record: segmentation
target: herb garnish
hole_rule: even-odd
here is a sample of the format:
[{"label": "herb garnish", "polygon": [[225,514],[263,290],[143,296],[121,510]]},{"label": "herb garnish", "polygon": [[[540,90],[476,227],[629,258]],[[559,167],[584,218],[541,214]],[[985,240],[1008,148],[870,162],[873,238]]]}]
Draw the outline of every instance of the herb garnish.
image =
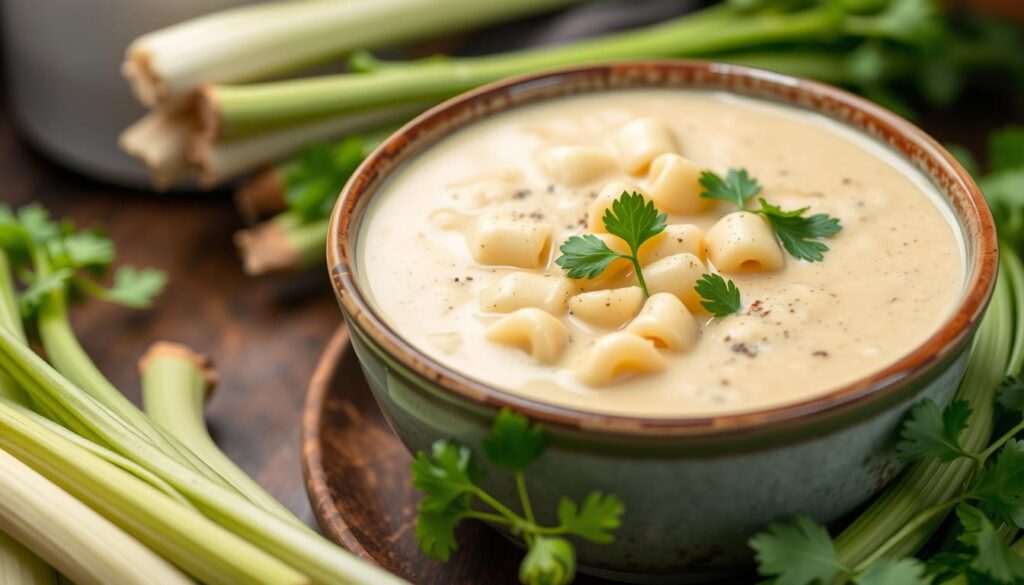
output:
[{"label": "herb garnish", "polygon": [[742,308],[740,292],[733,281],[724,279],[721,275],[713,273],[706,273],[697,281],[695,289],[702,299],[701,305],[716,317],[723,317],[737,312]]},{"label": "herb garnish", "polygon": [[116,255],[115,246],[107,235],[97,229],[77,231],[72,223],[66,220],[59,224],[51,220],[47,211],[37,204],[21,207],[16,213],[4,206],[0,206],[0,246],[22,265],[33,265],[34,270],[25,269],[20,273],[27,286],[19,295],[21,310],[26,317],[33,315],[50,293],[65,291],[73,298],[85,294],[99,299],[133,308],[144,308],[150,305],[153,298],[162,291],[166,283],[166,275],[161,271],[153,269],[137,269],[131,266],[123,266],[114,273],[113,284],[107,288],[94,279],[107,273]]},{"label": "herb garnish", "polygon": [[[817,582],[827,583],[842,575],[861,585],[878,583],[921,584],[945,581],[948,576],[966,574],[972,583],[1015,583],[1024,581],[1024,560],[1006,544],[996,528],[999,523],[1024,527],[1024,442],[1013,438],[1024,429],[1024,421],[1019,422],[983,450],[966,448],[959,437],[968,426],[971,409],[967,402],[955,399],[944,410],[931,400],[925,400],[912,408],[902,428],[897,452],[905,459],[949,462],[964,458],[973,462],[973,475],[964,490],[921,510],[907,522],[908,529],[930,525],[955,509],[961,530],[958,539],[962,546],[954,551],[935,555],[927,563],[928,578],[924,576],[924,565],[916,559],[885,560],[884,556],[893,552],[901,543],[902,531],[880,545],[867,560],[853,567],[841,563],[826,530],[807,518],[798,518],[795,526],[776,524],[752,539],[750,544],[756,550],[760,573],[786,585],[810,585]],[[1006,378],[999,402],[1007,409],[1020,406],[1020,384],[1015,378]]]},{"label": "herb garnish", "polygon": [[613,532],[620,526],[624,506],[617,496],[591,492],[580,506],[564,496],[559,503],[557,512],[559,526],[542,528],[536,522],[525,484],[524,471],[544,450],[545,438],[543,430],[523,416],[505,408],[497,416],[487,437],[482,440],[483,451],[487,460],[514,473],[519,497],[520,514],[499,501],[477,485],[482,473],[474,464],[472,450],[453,441],[443,440],[432,445],[432,457],[420,451],[411,465],[413,485],[424,493],[417,518],[416,536],[421,548],[429,556],[446,562],[457,546],[453,529],[462,519],[477,519],[501,525],[525,541],[528,551],[520,566],[520,581],[526,585],[563,585],[572,581],[576,568],[575,548],[564,536],[574,536],[604,545],[614,540]]},{"label": "herb garnish", "polygon": [[724,178],[710,171],[701,172],[700,183],[705,189],[701,196],[709,199],[724,200],[734,203],[740,211],[745,211],[762,215],[769,223],[782,245],[793,257],[813,262],[822,260],[824,253],[829,247],[816,239],[831,237],[840,231],[841,227],[838,219],[824,214],[805,216],[808,207],[790,211],[784,211],[768,202],[763,198],[759,198],[761,209],[748,209],[747,201],[761,192],[762,188],[756,179],[750,177],[745,169],[730,169]]},{"label": "herb garnish", "polygon": [[570,278],[594,278],[606,269],[610,263],[619,258],[628,260],[632,263],[645,298],[649,297],[649,293],[638,257],[640,245],[662,232],[666,226],[666,214],[659,213],[652,202],[646,202],[641,194],[635,192],[631,193],[624,191],[605,212],[602,220],[608,233],[618,237],[626,243],[630,250],[630,255],[616,253],[595,235],[571,236],[560,248],[562,254],[555,262],[565,269]]}]

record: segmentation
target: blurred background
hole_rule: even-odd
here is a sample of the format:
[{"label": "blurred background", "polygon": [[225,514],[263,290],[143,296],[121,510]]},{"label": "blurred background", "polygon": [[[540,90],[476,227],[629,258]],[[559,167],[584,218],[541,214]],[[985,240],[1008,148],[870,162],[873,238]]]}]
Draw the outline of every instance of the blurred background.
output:
[{"label": "blurred background", "polygon": [[73,216],[80,225],[102,224],[119,245],[119,262],[156,267],[170,276],[156,311],[138,312],[94,302],[72,314],[84,345],[118,387],[139,395],[135,360],[152,340],[169,338],[208,352],[218,361],[222,384],[208,412],[223,449],[308,522],[312,518],[299,478],[298,423],[306,385],[324,344],[341,322],[322,267],[327,216],[342,185],[367,152],[394,128],[433,104],[486,82],[547,67],[629,58],[708,59],[757,66],[840,85],[909,117],[951,148],[990,188],[1024,194],[1024,171],[988,157],[991,142],[1024,154],[1015,126],[1024,122],[1024,2],[1017,0],[738,0],[726,2],[687,0],[297,0],[258,3],[239,0],[48,0],[2,1],[4,96],[0,109],[0,201],[13,207],[39,201],[57,217]]}]

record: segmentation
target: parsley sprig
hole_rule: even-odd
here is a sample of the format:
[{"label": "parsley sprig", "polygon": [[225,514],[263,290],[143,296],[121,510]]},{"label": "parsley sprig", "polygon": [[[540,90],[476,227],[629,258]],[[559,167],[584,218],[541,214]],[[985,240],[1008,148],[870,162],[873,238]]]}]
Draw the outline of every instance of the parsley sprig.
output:
[{"label": "parsley sprig", "polygon": [[558,526],[544,527],[537,524],[527,491],[524,472],[527,467],[542,454],[545,446],[544,431],[523,416],[504,408],[496,418],[489,433],[482,441],[483,452],[489,462],[513,473],[519,496],[519,512],[496,499],[478,485],[483,473],[475,464],[473,450],[450,440],[437,441],[432,447],[431,456],[420,451],[411,465],[413,485],[425,495],[418,508],[416,536],[421,548],[429,556],[446,562],[458,546],[454,532],[456,525],[464,519],[478,519],[502,526],[525,541],[528,551],[520,566],[520,581],[526,585],[562,585],[572,581],[576,570],[575,548],[566,537],[575,537],[602,544],[614,542],[614,532],[620,525],[624,506],[617,497],[599,492],[591,492],[581,504],[563,496],[557,508]]},{"label": "parsley sprig", "polygon": [[706,198],[731,202],[740,210],[759,214],[767,220],[782,245],[793,257],[814,262],[823,260],[823,254],[830,248],[817,239],[831,237],[841,230],[839,220],[825,214],[805,215],[809,208],[805,207],[790,211],[784,211],[761,197],[757,198],[760,204],[760,209],[748,209],[748,201],[761,193],[762,187],[756,179],[751,177],[745,169],[729,169],[724,178],[711,171],[703,171],[699,180],[704,189],[701,196]]},{"label": "parsley sprig", "polygon": [[632,263],[645,298],[650,296],[639,260],[639,249],[642,244],[662,232],[666,226],[666,214],[659,213],[652,202],[646,202],[640,193],[624,191],[605,212],[602,219],[607,232],[622,239],[630,249],[630,254],[620,254],[610,249],[602,240],[592,235],[574,236],[568,239],[560,248],[562,254],[555,262],[565,269],[570,278],[594,278],[603,272],[614,261],[621,258],[628,260]]},{"label": "parsley sprig", "polygon": [[701,304],[708,312],[717,317],[723,317],[737,312],[742,308],[740,291],[732,280],[727,280],[718,274],[706,272],[696,284],[695,290],[702,299]]},{"label": "parsley sprig", "polygon": [[67,294],[71,299],[85,295],[133,308],[144,308],[150,305],[154,297],[162,291],[166,283],[166,275],[158,270],[123,266],[115,272],[111,286],[105,286],[97,280],[107,274],[116,256],[116,249],[110,238],[99,229],[79,230],[68,220],[58,223],[52,220],[44,207],[37,205],[28,205],[15,211],[0,205],[0,246],[14,261],[20,279],[25,285],[19,294],[19,303],[25,318],[31,318],[47,298],[54,294]]},{"label": "parsley sprig", "polygon": [[[900,532],[879,546],[867,560],[853,567],[843,564],[836,555],[834,545],[826,530],[807,518],[798,518],[795,524],[774,524],[749,542],[756,552],[760,574],[775,578],[775,583],[787,585],[808,585],[831,582],[841,575],[859,584],[888,583],[914,585],[945,581],[947,577],[958,574],[967,575],[970,583],[1024,583],[1024,560],[1005,543],[996,526],[1003,524],[1024,528],[1024,441],[1013,438],[1024,430],[1024,419],[1013,426],[982,451],[967,449],[959,439],[968,425],[971,408],[965,401],[955,400],[943,409],[930,399],[913,406],[902,427],[897,452],[903,459],[948,462],[965,459],[973,463],[973,474],[964,490],[917,513]],[[941,553],[928,560],[926,577],[925,564],[915,559],[885,560],[898,547],[903,532],[933,523],[954,510],[959,521],[959,546],[952,552]],[[1000,392],[999,404],[1021,415],[1021,382],[1007,377]]]}]

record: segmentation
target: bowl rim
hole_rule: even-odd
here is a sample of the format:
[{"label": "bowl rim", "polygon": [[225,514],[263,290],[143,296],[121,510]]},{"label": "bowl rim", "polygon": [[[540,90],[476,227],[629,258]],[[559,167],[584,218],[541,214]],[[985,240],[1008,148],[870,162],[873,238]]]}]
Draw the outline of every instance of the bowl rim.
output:
[{"label": "bowl rim", "polygon": [[[334,292],[348,319],[396,362],[445,392],[488,408],[511,408],[544,425],[602,434],[654,437],[696,438],[741,436],[834,416],[878,401],[912,383],[965,346],[977,328],[993,292],[998,266],[998,243],[994,221],[983,194],[963,166],[933,138],[906,119],[863,98],[826,84],[745,66],[690,60],[636,60],[560,68],[508,78],[470,90],[431,108],[393,133],[368,155],[343,188],[330,219],[326,258]],[[885,368],[823,394],[766,409],[726,414],[655,418],[602,413],[537,401],[488,385],[435,360],[394,331],[366,299],[349,262],[366,207],[362,200],[373,198],[384,178],[403,166],[403,159],[391,169],[380,168],[412,145],[429,148],[454,131],[495,114],[527,104],[563,97],[612,90],[662,87],[719,91],[779,102],[821,114],[888,145],[932,181],[953,208],[956,223],[964,235],[968,273],[960,301],[941,327],[917,348]],[[554,88],[555,94],[515,102],[516,97],[537,87]],[[496,112],[483,107],[487,102],[499,104]],[[586,87],[571,89],[573,83],[581,83]],[[456,123],[445,129],[444,125],[454,118]],[[585,83],[603,80],[592,88]],[[616,85],[616,80],[626,80],[626,85]]]}]

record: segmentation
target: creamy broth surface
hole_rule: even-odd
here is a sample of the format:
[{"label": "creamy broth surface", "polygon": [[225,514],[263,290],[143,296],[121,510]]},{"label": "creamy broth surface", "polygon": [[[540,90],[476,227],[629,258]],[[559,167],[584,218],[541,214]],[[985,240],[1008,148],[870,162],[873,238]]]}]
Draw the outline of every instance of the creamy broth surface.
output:
[{"label": "creamy broth surface", "polygon": [[[703,416],[755,411],[809,399],[879,370],[911,352],[939,328],[962,294],[965,267],[962,237],[936,191],[919,172],[880,144],[821,116],[783,106],[718,93],[676,90],[630,90],[564,98],[513,110],[458,131],[403,166],[384,186],[369,210],[357,244],[358,274],[383,318],[408,341],[442,363],[474,379],[538,401],[604,413],[650,417]],[[567,326],[569,343],[552,363],[543,364],[523,350],[486,340],[486,330],[504,315],[482,310],[480,298],[500,277],[516,271],[563,277],[564,272],[554,261],[565,238],[585,232],[588,209],[603,186],[615,180],[646,187],[645,174],[632,175],[613,163],[598,178],[569,186],[552,179],[539,162],[541,154],[561,145],[607,149],[611,133],[638,117],[661,119],[670,127],[682,156],[721,175],[729,168],[744,168],[764,186],[763,197],[786,210],[809,206],[811,213],[826,213],[841,220],[842,231],[823,242],[830,248],[821,262],[799,261],[784,252],[785,266],[777,271],[728,274],[742,292],[743,310],[721,319],[695,310],[699,340],[685,352],[665,352],[661,371],[630,376],[596,387],[582,383],[572,372],[594,342],[615,329],[594,326],[565,311],[555,317]],[[472,226],[480,214],[497,211],[551,227],[553,243],[537,269],[481,265],[468,250]],[[669,215],[668,224],[695,224],[705,231],[735,207],[722,203],[696,215]]]}]

